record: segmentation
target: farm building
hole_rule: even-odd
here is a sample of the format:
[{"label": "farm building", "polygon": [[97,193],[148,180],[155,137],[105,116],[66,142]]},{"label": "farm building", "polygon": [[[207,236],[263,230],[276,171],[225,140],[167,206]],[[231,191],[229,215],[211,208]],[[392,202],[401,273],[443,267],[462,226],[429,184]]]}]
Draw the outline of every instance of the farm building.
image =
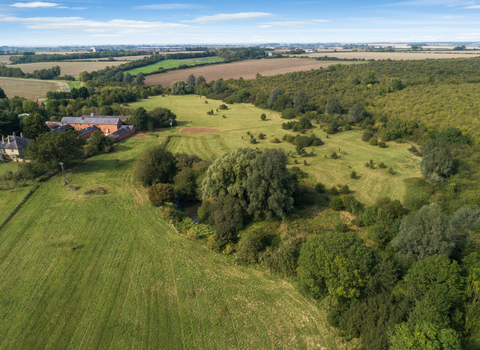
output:
[{"label": "farm building", "polygon": [[47,122],[47,126],[53,130],[60,132],[72,129],[80,131],[80,137],[87,139],[97,130],[101,130],[104,134],[112,136],[118,141],[130,136],[135,132],[135,127],[123,124],[126,118],[123,116],[96,116],[92,113],[91,115],[83,115],[80,117],[63,117],[60,122]]},{"label": "farm building", "polygon": [[25,160],[24,153],[31,139],[23,138],[22,132],[20,137],[15,136],[15,132],[13,135],[6,138],[2,135],[2,138],[0,142],[0,159],[3,159],[3,156],[8,155],[13,161]]}]

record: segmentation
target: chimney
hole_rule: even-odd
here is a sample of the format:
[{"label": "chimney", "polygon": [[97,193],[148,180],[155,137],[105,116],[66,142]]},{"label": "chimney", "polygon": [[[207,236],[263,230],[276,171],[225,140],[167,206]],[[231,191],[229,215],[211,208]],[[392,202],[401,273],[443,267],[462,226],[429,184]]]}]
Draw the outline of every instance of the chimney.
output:
[{"label": "chimney", "polygon": [[10,136],[7,136],[7,143],[10,143]]},{"label": "chimney", "polygon": [[84,120],[83,114],[80,118],[82,119],[80,120]]},{"label": "chimney", "polygon": [[4,143],[5,142],[4,137],[4,135],[2,135],[2,143]]},{"label": "chimney", "polygon": [[91,113],[90,117],[91,115],[91,117],[95,117],[95,113]]},{"label": "chimney", "polygon": [[23,132],[21,132],[20,135],[21,138],[23,138]]},{"label": "chimney", "polygon": [[15,132],[13,132],[13,136],[16,136]]}]

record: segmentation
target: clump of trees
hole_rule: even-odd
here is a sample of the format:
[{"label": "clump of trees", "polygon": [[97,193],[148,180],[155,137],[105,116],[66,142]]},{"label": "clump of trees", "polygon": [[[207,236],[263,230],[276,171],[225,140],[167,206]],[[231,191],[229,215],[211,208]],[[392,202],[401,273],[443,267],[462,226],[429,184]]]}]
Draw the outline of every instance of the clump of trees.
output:
[{"label": "clump of trees", "polygon": [[[236,241],[238,232],[243,226],[244,216],[251,215],[255,219],[276,217],[283,217],[293,209],[293,195],[296,185],[296,181],[286,167],[288,160],[283,151],[276,149],[268,149],[263,152],[251,149],[240,149],[234,152],[226,154],[215,161],[208,169],[202,186],[202,190],[204,202],[202,206],[204,214],[203,219],[214,224],[216,230],[215,247],[220,251],[228,244]],[[231,222],[223,222],[229,220],[233,217],[242,218]]]}]

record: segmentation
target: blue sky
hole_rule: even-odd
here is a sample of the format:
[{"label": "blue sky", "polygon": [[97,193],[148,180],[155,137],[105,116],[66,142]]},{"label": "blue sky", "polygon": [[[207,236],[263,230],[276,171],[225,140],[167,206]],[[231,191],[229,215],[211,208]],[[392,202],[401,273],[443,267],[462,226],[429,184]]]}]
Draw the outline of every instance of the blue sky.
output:
[{"label": "blue sky", "polygon": [[330,1],[301,0],[295,1],[181,1],[104,1],[100,0],[74,1],[8,1],[0,0],[0,45],[19,46],[91,45],[110,44],[197,44],[258,43],[279,42],[284,43],[337,42],[411,42],[480,41],[480,1],[430,0],[398,1],[383,1],[379,0],[361,1],[344,0]]}]

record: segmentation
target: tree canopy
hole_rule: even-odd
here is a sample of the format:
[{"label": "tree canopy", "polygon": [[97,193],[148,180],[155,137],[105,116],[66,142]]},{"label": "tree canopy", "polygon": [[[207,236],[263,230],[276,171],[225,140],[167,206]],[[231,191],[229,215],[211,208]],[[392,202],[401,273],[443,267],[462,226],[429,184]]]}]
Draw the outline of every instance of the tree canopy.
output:
[{"label": "tree canopy", "polygon": [[159,145],[151,148],[147,149],[138,157],[135,168],[135,175],[137,180],[146,188],[158,183],[171,183],[176,173],[176,160],[174,155],[166,149],[164,145]]},{"label": "tree canopy", "polygon": [[441,181],[450,175],[454,169],[453,159],[450,148],[443,142],[437,139],[430,139],[425,145],[422,151],[423,155],[420,166],[421,166],[421,171],[424,178],[430,181]]}]

